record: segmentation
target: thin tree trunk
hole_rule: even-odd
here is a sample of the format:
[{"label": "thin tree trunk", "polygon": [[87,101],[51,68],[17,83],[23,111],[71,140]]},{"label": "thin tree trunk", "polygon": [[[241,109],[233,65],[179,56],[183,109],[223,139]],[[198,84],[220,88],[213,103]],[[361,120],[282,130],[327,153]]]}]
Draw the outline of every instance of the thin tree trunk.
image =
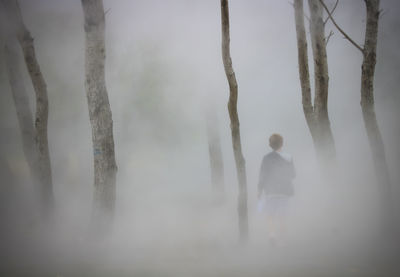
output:
[{"label": "thin tree trunk", "polygon": [[322,7],[318,0],[309,0],[310,16],[310,25],[313,59],[314,57],[314,76],[315,88],[314,105],[312,102],[308,61],[306,34],[304,24],[304,15],[303,0],[295,0],[294,2],[296,33],[297,39],[299,72],[302,94],[302,102],[304,115],[312,137],[318,160],[326,171],[336,161],[336,154],[335,145],[328,115],[328,87],[329,81],[326,48],[326,43],[324,31],[324,24],[322,16]]},{"label": "thin tree trunk", "polygon": [[20,67],[20,60],[17,53],[18,47],[15,40],[7,39],[5,47],[5,62],[7,70],[9,82],[16,111],[22,139],[23,151],[26,157],[27,162],[31,169],[32,170],[33,165],[37,163],[35,149],[34,137],[35,132],[33,124],[33,118],[29,102],[29,97],[22,81],[22,71]]},{"label": "thin tree trunk", "polygon": [[84,14],[85,44],[85,86],[87,95],[89,114],[92,130],[92,137],[94,160],[94,192],[92,222],[92,230],[97,232],[102,236],[110,233],[115,208],[116,186],[116,177],[117,167],[115,159],[112,115],[107,93],[105,79],[105,16],[102,0],[82,0],[82,5]]},{"label": "thin tree trunk", "polygon": [[[34,141],[36,145],[37,160],[35,166],[37,175],[42,209],[42,213],[46,218],[51,211],[54,205],[51,165],[49,153],[47,128],[48,124],[48,104],[47,87],[39,66],[37,61],[32,37],[24,24],[18,2],[14,0],[4,0],[2,1],[8,15],[10,26],[17,37],[23,53],[25,61],[34,89],[36,96],[36,108],[34,136]],[[14,86],[23,86],[20,84],[14,84]],[[19,81],[13,80],[14,83]],[[9,51],[8,55],[12,54]],[[13,58],[11,55],[9,58]]]},{"label": "thin tree trunk", "polygon": [[46,211],[50,211],[53,206],[53,190],[51,164],[49,153],[48,140],[48,115],[49,111],[48,102],[47,87],[39,66],[37,60],[32,37],[22,21],[22,17],[18,4],[16,0],[18,26],[18,37],[23,53],[25,61],[34,89],[36,97],[35,134],[35,141],[38,152],[38,156],[40,180],[43,194],[42,199],[44,203]]},{"label": "thin tree trunk", "polygon": [[324,21],[322,17],[323,13],[323,8],[319,0],[309,0],[310,16],[310,29],[314,62],[314,75],[315,87],[314,110],[317,121],[317,132],[320,156],[322,153],[322,158],[327,162],[335,161],[336,155],[335,145],[330,125],[330,122],[328,114],[328,87],[329,83],[328,68],[324,27]]},{"label": "thin tree trunk", "polygon": [[229,15],[228,0],[221,0],[221,15],[222,37],[222,57],[226,76],[229,84],[230,92],[228,107],[229,114],[231,125],[231,130],[233,149],[235,159],[239,189],[238,202],[239,229],[240,239],[243,240],[248,240],[248,221],[247,198],[247,181],[245,164],[245,160],[242,153],[241,144],[239,119],[237,111],[238,86],[232,64],[230,53]]},{"label": "thin tree trunk", "polygon": [[224,168],[223,159],[220,140],[218,129],[218,122],[216,113],[213,106],[207,110],[206,119],[207,130],[208,142],[209,153],[211,176],[211,180],[213,188],[217,192],[222,193],[224,189]]},{"label": "thin tree trunk", "polygon": [[308,126],[313,140],[316,144],[316,133],[315,135],[316,125],[314,112],[314,108],[312,102],[308,61],[308,55],[306,34],[304,24],[304,15],[303,0],[294,0],[295,19],[296,31],[298,51],[298,56],[299,72],[302,95],[302,102],[303,110],[306,120]]},{"label": "thin tree trunk", "polygon": [[[350,38],[338,25],[335,21],[322,0],[319,0],[324,7],[327,12],[328,10],[329,17],[335,26],[353,46],[362,52],[363,56],[361,79],[361,105],[363,118],[370,146],[378,184],[382,215],[382,220],[384,231],[392,231],[394,215],[393,200],[391,197],[391,183],[386,158],[383,140],[380,132],[375,113],[373,87],[376,59],[376,55],[378,28],[378,24],[380,13],[379,8],[380,0],[364,0],[367,14],[364,48],[361,47]],[[394,234],[394,232],[389,233]]]},{"label": "thin tree trunk", "polygon": [[375,113],[373,87],[376,58],[377,38],[379,14],[379,0],[365,0],[367,14],[365,39],[363,55],[361,82],[361,107],[366,130],[371,150],[381,198],[382,210],[384,214],[385,225],[391,217],[391,187],[383,140],[380,132]]},{"label": "thin tree trunk", "polygon": [[[8,75],[8,78],[17,115],[22,142],[22,147],[25,158],[30,170],[31,179],[33,184],[36,189],[34,190],[38,196],[44,195],[39,190],[41,189],[39,180],[38,156],[34,138],[35,138],[35,131],[33,123],[33,118],[29,102],[29,97],[22,80],[22,71],[20,67],[21,59],[19,56],[19,48],[15,36],[9,36],[6,40],[4,51],[5,62]],[[37,197],[39,206],[43,205],[41,197]]]}]

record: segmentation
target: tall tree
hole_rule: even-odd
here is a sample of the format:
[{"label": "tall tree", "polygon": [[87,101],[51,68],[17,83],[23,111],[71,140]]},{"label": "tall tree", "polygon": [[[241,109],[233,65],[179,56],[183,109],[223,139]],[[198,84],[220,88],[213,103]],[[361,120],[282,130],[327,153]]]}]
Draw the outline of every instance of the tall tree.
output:
[{"label": "tall tree", "polygon": [[375,111],[374,98],[374,79],[376,60],[377,39],[378,31],[378,24],[380,13],[379,6],[381,0],[364,0],[366,7],[366,27],[365,32],[364,47],[360,46],[345,33],[338,25],[334,19],[323,1],[319,0],[327,12],[330,19],[335,26],[345,37],[352,44],[363,54],[363,60],[361,68],[361,108],[366,131],[368,138],[380,193],[382,210],[384,213],[383,218],[385,226],[388,227],[393,219],[393,215],[391,195],[391,185],[389,173],[382,136],[378,124]]},{"label": "tall tree", "polygon": [[247,182],[245,160],[243,156],[241,147],[240,128],[239,119],[237,110],[238,90],[238,86],[232,64],[230,52],[230,41],[229,18],[229,9],[227,0],[221,0],[221,16],[222,38],[222,56],[225,72],[229,85],[230,92],[228,104],[228,109],[230,120],[231,132],[234,156],[236,165],[239,191],[238,200],[238,217],[240,240],[247,240],[248,236],[248,220],[247,197]]},{"label": "tall tree", "polygon": [[[49,153],[47,128],[48,124],[48,117],[49,109],[48,104],[47,87],[38,62],[36,56],[33,39],[23,21],[19,5],[16,0],[2,0],[3,6],[7,15],[9,31],[7,36],[5,53],[10,83],[18,116],[23,139],[24,151],[33,176],[34,181],[38,187],[43,216],[46,216],[51,211],[53,204],[53,191],[51,165]],[[28,97],[21,80],[22,76],[18,63],[18,55],[16,47],[15,39],[16,37],[22,50],[26,66],[35,91],[36,99],[36,113],[33,127],[32,115],[28,106]],[[32,147],[31,140],[35,141]]]},{"label": "tall tree", "polygon": [[214,190],[218,192],[223,192],[224,188],[224,168],[223,159],[219,134],[218,129],[218,120],[214,106],[211,104],[206,112],[206,117],[207,133],[208,141],[209,155],[211,175],[211,179],[212,185]]},{"label": "tall tree", "polygon": [[294,2],[296,33],[297,38],[299,71],[302,94],[302,103],[305,116],[314,144],[319,161],[323,164],[327,165],[336,159],[336,153],[334,140],[330,125],[328,110],[328,89],[329,81],[324,22],[323,18],[322,7],[318,0],[309,0],[310,18],[310,28],[313,58],[314,58],[314,72],[315,90],[314,105],[312,101],[308,60],[306,34],[304,24],[304,17],[303,0],[295,0]]},{"label": "tall tree", "polygon": [[117,168],[115,157],[112,115],[107,92],[105,80],[105,15],[102,0],[81,0],[84,16],[85,44],[85,85],[87,97],[90,121],[92,128],[92,137],[94,161],[94,195],[93,202],[92,223],[91,228],[101,236],[106,235],[110,231],[112,220],[114,215],[116,192],[116,176]]}]

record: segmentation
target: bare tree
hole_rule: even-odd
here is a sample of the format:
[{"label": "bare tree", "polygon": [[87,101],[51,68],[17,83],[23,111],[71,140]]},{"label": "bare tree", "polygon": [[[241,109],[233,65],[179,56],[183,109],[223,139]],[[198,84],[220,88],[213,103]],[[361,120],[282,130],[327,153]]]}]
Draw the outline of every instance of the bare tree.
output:
[{"label": "bare tree", "polygon": [[338,25],[322,0],[319,0],[327,12],[330,19],[337,29],[343,34],[346,39],[362,53],[363,59],[361,70],[361,109],[371,151],[376,175],[379,187],[382,209],[384,213],[383,219],[386,227],[389,225],[393,218],[393,214],[391,196],[391,185],[389,173],[382,136],[377,121],[374,103],[374,77],[376,61],[377,38],[378,32],[378,24],[380,13],[379,6],[381,0],[364,0],[366,7],[366,27],[365,32],[364,47],[360,46],[345,33]]},{"label": "bare tree", "polygon": [[[7,15],[8,27],[5,53],[10,83],[18,116],[23,139],[24,151],[33,176],[34,181],[38,187],[43,216],[47,214],[51,211],[53,204],[53,191],[51,165],[49,154],[47,125],[48,127],[48,115],[49,111],[48,104],[47,87],[39,65],[36,56],[33,39],[23,21],[19,5],[16,0],[2,0],[3,6]],[[32,115],[28,106],[28,97],[21,80],[22,76],[18,63],[18,56],[15,38],[17,38],[23,53],[25,62],[33,85],[36,96],[36,113],[33,127]],[[32,139],[35,143],[32,147]]]},{"label": "bare tree", "polygon": [[105,15],[102,0],[81,0],[84,14],[85,46],[85,85],[87,97],[90,121],[92,128],[92,137],[94,161],[94,193],[92,219],[92,230],[98,232],[99,235],[106,235],[110,230],[115,208],[116,186],[116,176],[117,168],[115,157],[112,115],[106,88],[105,77]]},{"label": "bare tree", "polygon": [[222,57],[226,76],[229,84],[230,92],[228,107],[229,114],[231,125],[231,130],[233,149],[235,159],[239,189],[238,202],[239,230],[241,240],[247,240],[248,236],[248,221],[247,198],[247,182],[245,160],[242,153],[241,144],[239,119],[237,111],[238,87],[234,71],[232,66],[232,62],[230,54],[230,44],[229,21],[229,9],[227,0],[221,0],[221,16],[222,38]]},{"label": "bare tree", "polygon": [[306,31],[305,33],[304,20],[303,0],[295,0],[294,3],[296,30],[298,53],[299,72],[302,94],[302,102],[304,114],[312,137],[319,161],[326,165],[331,161],[335,161],[336,155],[335,145],[333,135],[331,130],[328,112],[328,90],[329,82],[327,58],[325,32],[322,7],[318,0],[309,0],[310,16],[310,29],[312,46],[312,50],[314,61],[314,72],[315,90],[314,105],[312,101],[308,61]]},{"label": "bare tree", "polygon": [[218,129],[218,120],[214,106],[211,104],[206,112],[206,118],[207,132],[209,153],[211,176],[211,180],[213,188],[216,192],[222,193],[224,189],[224,168],[223,159],[219,134]]}]

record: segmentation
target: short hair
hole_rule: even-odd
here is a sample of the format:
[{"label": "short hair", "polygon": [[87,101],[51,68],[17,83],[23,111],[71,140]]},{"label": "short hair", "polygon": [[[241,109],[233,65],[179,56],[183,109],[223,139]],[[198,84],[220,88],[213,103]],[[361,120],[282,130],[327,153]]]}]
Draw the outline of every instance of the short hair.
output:
[{"label": "short hair", "polygon": [[269,143],[270,147],[274,150],[277,150],[281,148],[283,144],[283,137],[279,134],[275,133],[271,135],[269,139]]}]

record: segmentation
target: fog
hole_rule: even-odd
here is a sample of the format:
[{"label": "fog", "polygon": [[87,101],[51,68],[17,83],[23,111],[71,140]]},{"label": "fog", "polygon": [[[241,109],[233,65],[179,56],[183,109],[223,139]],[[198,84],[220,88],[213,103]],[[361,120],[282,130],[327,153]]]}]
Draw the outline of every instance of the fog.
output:
[{"label": "fog", "polygon": [[[362,55],[328,21],[325,33],[334,32],[327,46],[329,73],[329,114],[337,151],[338,166],[332,178],[326,179],[320,174],[310,133],[302,111],[293,7],[289,1],[230,1],[231,54],[239,88],[238,108],[242,145],[247,172],[249,225],[249,243],[238,244],[237,194],[238,190],[227,107],[229,92],[221,57],[220,1],[163,0],[104,0],[106,15],[106,81],[113,118],[116,159],[118,164],[116,211],[112,235],[106,241],[92,243],[88,230],[92,207],[93,185],[93,150],[84,81],[84,33],[81,1],[43,0],[19,0],[24,20],[34,39],[37,57],[48,87],[50,112],[48,130],[55,199],[55,216],[51,227],[39,224],[29,171],[22,149],[21,136],[4,63],[4,52],[0,51],[1,205],[0,271],[2,276],[384,276],[397,268],[387,268],[385,261],[396,262],[395,255],[379,252],[379,199],[373,164],[360,107],[360,83]],[[393,188],[392,195],[398,210],[400,149],[398,143],[400,136],[399,116],[400,6],[396,0],[381,0],[383,15],[380,19],[375,87],[375,105],[379,126],[384,140]],[[291,201],[287,238],[284,245],[272,249],[267,243],[265,215],[257,211],[257,184],[262,157],[269,152],[268,138],[274,132],[284,136],[284,151],[293,155],[297,175],[294,181],[295,195]],[[216,109],[223,156],[225,182],[223,195],[216,195],[211,186],[205,111],[211,104]],[[365,24],[364,1],[340,1],[334,15],[337,22],[359,45],[363,43]],[[34,110],[34,92],[27,73],[20,77],[31,96],[32,110]],[[313,69],[310,58],[311,86]],[[309,58],[313,57],[309,41]],[[333,7],[334,0],[326,3]]]}]

